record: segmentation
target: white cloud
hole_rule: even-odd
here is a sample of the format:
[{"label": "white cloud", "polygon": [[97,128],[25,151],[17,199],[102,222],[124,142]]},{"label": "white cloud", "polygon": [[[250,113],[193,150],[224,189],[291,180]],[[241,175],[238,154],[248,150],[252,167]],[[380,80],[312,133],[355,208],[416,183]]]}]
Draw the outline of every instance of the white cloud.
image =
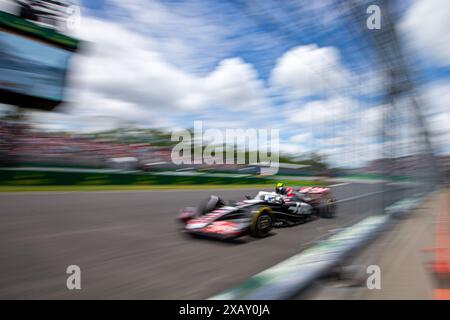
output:
[{"label": "white cloud", "polygon": [[264,87],[256,71],[251,65],[247,64],[242,60],[238,58],[222,60],[218,67],[209,75],[204,79],[206,90],[205,94],[211,95],[211,100],[234,109],[250,108],[260,106],[264,103]]},{"label": "white cloud", "polygon": [[95,132],[114,129],[114,128],[131,126],[144,127],[151,127],[164,128],[175,127],[176,123],[169,117],[162,117],[160,111],[149,108],[145,108],[137,104],[121,100],[113,99],[98,94],[94,92],[85,91],[79,94],[76,102],[67,104],[59,108],[58,112],[44,112],[30,111],[29,114],[35,126],[45,130],[60,130],[90,132]]},{"label": "white cloud", "polygon": [[313,138],[312,137],[311,133],[300,133],[302,134],[297,134],[290,137],[289,140],[290,142],[295,143],[304,143],[309,141]]},{"label": "white cloud", "polygon": [[316,143],[321,146],[330,147],[334,147],[341,146],[345,144],[347,140],[343,137],[341,136],[335,136],[335,137],[319,139],[316,139],[315,142]]},{"label": "white cloud", "polygon": [[[192,14],[204,9],[187,10],[196,4],[184,4],[186,11],[169,10],[165,5],[153,1],[145,2],[132,0],[114,2],[116,6],[110,16],[116,18],[114,23],[87,16],[83,17],[79,36],[90,41],[85,54],[74,59],[73,77],[72,104],[63,109],[64,113],[51,118],[39,113],[43,126],[58,128],[58,120],[70,127],[85,131],[108,129],[128,123],[144,126],[172,128],[183,126],[190,127],[193,116],[204,120],[207,128],[239,128],[288,127],[293,135],[281,143],[280,150],[294,154],[306,152],[313,148],[323,148],[324,152],[333,152],[338,155],[347,150],[362,152],[373,142],[365,138],[376,134],[378,109],[361,112],[356,101],[335,93],[345,94],[355,76],[350,73],[341,62],[339,51],[333,47],[319,47],[313,44],[294,48],[284,53],[278,60],[269,77],[269,87],[266,86],[254,66],[231,54],[231,48],[237,44],[228,38],[243,26],[234,23],[225,28],[216,22],[223,22],[224,17]],[[295,105],[295,98],[322,94],[329,98]],[[280,100],[287,99],[287,106],[275,105],[267,93],[284,93]],[[322,132],[334,127],[334,138],[314,138],[314,134]],[[260,50],[272,50],[273,41],[259,42]],[[359,117],[360,127],[343,127],[342,122],[354,122]],[[369,86],[366,82],[362,89],[379,87],[379,80]],[[349,161],[355,161],[353,154],[348,153]],[[249,42],[248,47],[257,44]],[[374,79],[370,73],[368,79]]]},{"label": "white cloud", "polygon": [[[170,63],[158,50],[158,40],[138,34],[120,25],[95,18],[85,17],[78,34],[81,38],[90,41],[81,55],[76,56],[73,60],[70,81],[71,87],[69,96],[71,103],[63,110],[72,115],[74,122],[85,128],[92,128],[84,121],[77,121],[77,117],[102,119],[102,128],[116,125],[120,123],[136,123],[162,127],[176,125],[175,120],[194,111],[224,122],[230,122],[228,111],[241,111],[245,109],[248,116],[254,112],[256,117],[260,117],[262,110],[269,108],[264,85],[254,67],[239,58],[231,58],[220,61],[215,69],[203,76],[185,71]],[[39,113],[34,114],[41,117],[42,126],[47,118]],[[220,107],[222,112],[217,113],[217,108],[210,112],[210,107]]]},{"label": "white cloud", "polygon": [[[84,13],[77,36],[89,42],[82,54],[74,58],[72,65],[70,97],[71,103],[62,109],[66,114],[60,119],[71,119],[70,128],[84,130],[107,128],[128,123],[143,126],[175,127],[184,126],[189,127],[194,117],[208,121],[210,128],[213,124],[222,127],[277,127],[284,115],[272,111],[276,109],[268,94],[272,88],[266,87],[254,66],[231,54],[233,48],[242,48],[244,38],[248,40],[245,44],[263,50],[273,50],[269,45],[275,45],[278,41],[262,41],[266,35],[262,32],[251,33],[246,36],[244,30],[250,26],[245,19],[240,19],[225,29],[220,22],[226,17],[233,16],[234,12],[216,12],[198,3],[169,5],[154,1],[131,0],[127,1],[113,1],[102,15],[113,18],[115,22],[89,16],[89,11]],[[338,51],[334,48],[321,48],[312,45],[298,48],[302,57],[306,53],[308,68],[296,71],[305,71],[304,79],[311,75],[310,66],[316,63],[326,75],[337,85],[344,82],[336,79],[347,72],[340,64]],[[293,49],[280,58],[272,74],[272,79],[280,79],[277,75],[285,70],[284,64],[292,58],[295,65],[298,52]],[[43,127],[47,118],[55,128],[56,120],[36,113],[40,117]],[[315,80],[314,91],[323,88],[323,78]],[[327,70],[330,66],[334,72]]]},{"label": "white cloud", "polygon": [[295,108],[291,106],[286,111],[287,121],[307,132],[293,135],[288,140],[293,144],[304,151],[313,150],[327,156],[329,162],[338,167],[355,167],[362,166],[365,162],[378,158],[382,155],[380,143],[377,139],[380,133],[382,106],[368,107],[346,97],[333,97],[327,100],[318,100],[307,103],[303,106]]},{"label": "white cloud", "polygon": [[255,50],[268,49],[279,46],[279,41],[264,32],[253,32],[254,24],[239,8],[232,4],[219,2],[206,6],[203,1],[191,1],[169,2],[154,0],[111,0],[112,4],[107,10],[108,16],[127,28],[138,32],[148,37],[158,39],[158,51],[176,66],[188,72],[199,72],[205,74],[219,61],[234,56],[233,52],[241,49],[243,45]]},{"label": "white cloud", "polygon": [[316,45],[307,45],[294,48],[288,51],[277,61],[276,65],[271,74],[270,82],[273,86],[281,88],[288,94],[298,97],[320,94],[324,94],[341,90],[350,84],[351,74],[341,65],[339,51],[333,47],[323,47],[321,48]]},{"label": "white cloud", "polygon": [[309,149],[305,147],[300,144],[292,143],[280,143],[279,149],[281,153],[289,154],[292,155],[296,155],[304,153],[309,151]]},{"label": "white cloud", "polygon": [[431,115],[450,112],[450,82],[441,81],[432,83],[428,86],[422,87],[421,91],[421,96],[425,103],[423,106],[423,111],[425,115]]},{"label": "white cloud", "polygon": [[441,65],[450,65],[450,2],[447,0],[424,0],[422,1],[415,1],[409,9],[400,24],[400,29],[407,40],[412,53],[418,51],[425,57],[434,59],[435,62]]},{"label": "white cloud", "polygon": [[79,95],[79,91],[90,91],[113,99],[135,103],[152,108],[175,108],[182,107],[182,100],[188,93],[192,94],[198,86],[196,78],[180,70],[166,62],[162,56],[155,50],[153,40],[149,40],[122,27],[108,22],[85,18],[82,25],[81,34],[88,38],[91,42],[82,56],[77,56],[73,67],[76,95]]},{"label": "white cloud", "polygon": [[356,109],[356,102],[346,97],[333,97],[326,100],[317,100],[309,102],[302,106],[296,107],[289,107],[285,112],[286,120],[291,123],[307,125],[314,125],[333,122],[338,123],[349,119],[354,115],[352,114]]}]

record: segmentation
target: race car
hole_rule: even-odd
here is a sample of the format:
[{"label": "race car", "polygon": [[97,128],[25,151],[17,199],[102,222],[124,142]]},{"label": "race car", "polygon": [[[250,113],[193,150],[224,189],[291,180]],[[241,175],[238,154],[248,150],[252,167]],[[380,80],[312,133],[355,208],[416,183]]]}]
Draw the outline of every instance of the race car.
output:
[{"label": "race car", "polygon": [[296,225],[309,220],[316,216],[332,218],[336,210],[336,199],[332,197],[330,188],[317,187],[289,188],[278,185],[274,192],[261,191],[253,198],[246,196],[245,200],[228,205],[218,195],[213,195],[202,201],[197,208],[190,207],[182,209],[177,218],[183,225],[182,230],[190,234],[221,239],[233,239],[247,235],[260,238],[267,236],[274,227],[280,227]]}]

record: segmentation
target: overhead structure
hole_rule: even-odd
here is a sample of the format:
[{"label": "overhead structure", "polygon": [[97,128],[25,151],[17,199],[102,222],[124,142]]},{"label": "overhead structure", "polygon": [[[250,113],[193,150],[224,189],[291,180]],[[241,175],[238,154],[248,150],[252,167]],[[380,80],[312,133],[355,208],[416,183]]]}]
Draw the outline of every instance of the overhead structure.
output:
[{"label": "overhead structure", "polygon": [[69,60],[78,49],[80,44],[79,40],[61,33],[52,28],[9,13],[0,11],[0,103],[10,104],[25,108],[44,110],[51,110],[65,101],[64,92]]},{"label": "overhead structure", "polygon": [[[407,61],[397,29],[396,5],[392,1],[380,0],[377,3],[382,13],[381,28],[369,31],[365,26],[365,21],[361,15],[367,4],[364,0],[351,0],[348,7],[351,15],[362,27],[366,34],[372,41],[383,75],[384,92],[381,137],[383,144],[383,173],[387,176],[403,174],[402,169],[398,162],[407,155],[412,159],[409,169],[409,176],[417,182],[417,188],[419,192],[425,192],[434,189],[440,180],[440,167],[436,157],[425,115],[423,102],[420,98],[420,93],[414,80],[413,70]],[[406,139],[400,135],[407,133]]]}]

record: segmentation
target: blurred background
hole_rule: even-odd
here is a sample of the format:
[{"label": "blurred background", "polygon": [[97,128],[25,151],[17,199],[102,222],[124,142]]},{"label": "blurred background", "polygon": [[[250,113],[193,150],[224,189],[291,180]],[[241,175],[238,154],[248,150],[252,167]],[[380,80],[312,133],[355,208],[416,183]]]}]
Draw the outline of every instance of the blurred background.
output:
[{"label": "blurred background", "polygon": [[[194,120],[203,120],[206,129],[251,128],[275,128],[280,130],[280,163],[293,164],[279,173],[317,176],[366,174],[423,179],[417,174],[438,175],[445,180],[449,170],[448,101],[450,93],[448,78],[447,17],[438,9],[445,5],[438,1],[426,4],[403,0],[390,5],[390,17],[382,20],[382,29],[369,30],[367,7],[377,2],[353,1],[346,2],[320,1],[316,4],[232,1],[222,4],[204,2],[112,1],[76,2],[72,1],[21,1],[3,0],[2,5],[1,61],[2,75],[2,131],[1,164],[12,166],[57,166],[143,170],[206,169],[173,166],[170,159],[170,150],[177,142],[170,141],[171,133],[181,129],[192,129]],[[258,168],[247,162],[247,166],[230,166],[230,171],[259,174]],[[21,29],[22,20],[36,27],[34,31]],[[422,14],[438,10],[436,18]]]},{"label": "blurred background", "polygon": [[[277,1],[211,1],[207,0],[177,1],[138,0],[54,1],[0,0],[0,184],[3,191],[26,190],[19,188],[45,186],[63,190],[62,186],[168,186],[195,185],[206,190],[214,185],[271,185],[278,180],[302,185],[343,183],[371,185],[367,192],[387,192],[369,203],[362,201],[340,210],[350,212],[353,220],[358,209],[368,215],[379,213],[396,201],[438,190],[450,182],[450,3],[445,0],[367,1],[363,0]],[[279,170],[275,176],[261,176],[262,163],[211,165],[175,165],[171,159],[171,150],[179,141],[171,141],[172,133],[183,129],[192,130],[196,120],[202,120],[205,129],[280,129]],[[162,297],[206,297],[206,291],[194,291],[191,296],[162,291]],[[375,4],[380,11],[379,29],[367,22],[377,13],[367,8]],[[364,188],[357,185],[340,194],[338,198],[357,196]],[[345,220],[324,228],[341,228],[351,220]],[[237,145],[237,152],[248,156],[251,151]],[[159,285],[154,284],[146,291],[151,298]],[[151,204],[158,207],[165,199],[155,199]],[[90,199],[92,212],[101,212],[93,208],[98,200]],[[181,204],[199,199],[194,194]],[[278,257],[260,263],[269,266]],[[241,279],[250,273],[242,271],[236,279]],[[392,186],[401,186],[392,197]],[[177,210],[160,205],[162,211]],[[225,287],[225,280],[214,289]]]}]

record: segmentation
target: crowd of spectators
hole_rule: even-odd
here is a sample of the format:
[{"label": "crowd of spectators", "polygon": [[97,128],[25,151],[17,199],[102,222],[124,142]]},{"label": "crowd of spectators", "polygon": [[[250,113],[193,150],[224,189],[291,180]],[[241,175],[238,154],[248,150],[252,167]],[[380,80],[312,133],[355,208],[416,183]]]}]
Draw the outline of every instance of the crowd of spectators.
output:
[{"label": "crowd of spectators", "polygon": [[26,125],[1,121],[0,126],[0,161],[4,164],[16,164],[20,163],[58,165],[70,165],[100,167],[115,167],[123,165],[131,169],[138,169],[142,164],[147,163],[170,162],[170,148],[164,147],[153,146],[147,143],[131,144],[125,144],[109,139],[88,137],[81,135],[66,133],[57,133],[41,132],[34,130]]}]

